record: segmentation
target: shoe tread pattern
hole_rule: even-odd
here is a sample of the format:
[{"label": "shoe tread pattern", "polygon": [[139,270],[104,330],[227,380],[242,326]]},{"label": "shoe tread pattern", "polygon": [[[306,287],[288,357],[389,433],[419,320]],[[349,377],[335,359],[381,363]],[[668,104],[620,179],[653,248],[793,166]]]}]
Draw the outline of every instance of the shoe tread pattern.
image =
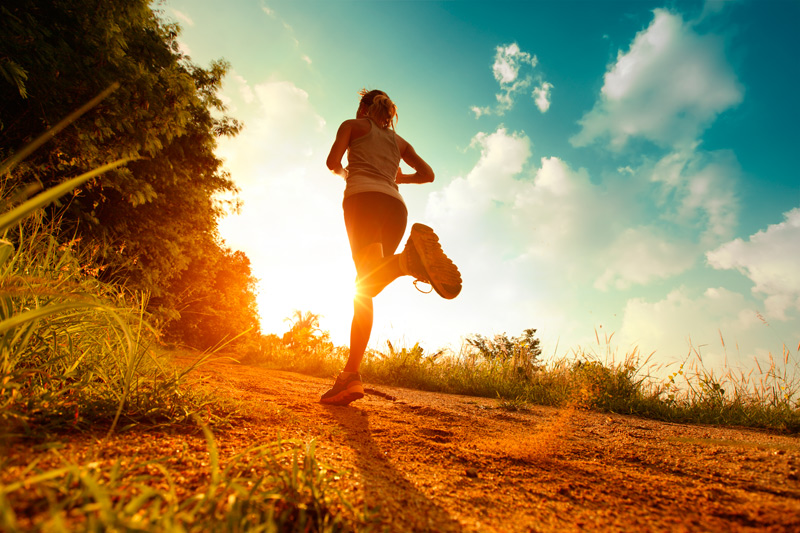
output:
[{"label": "shoe tread pattern", "polygon": [[425,277],[415,276],[423,281],[430,283],[439,295],[447,299],[455,298],[460,292],[462,285],[462,279],[459,271],[455,264],[449,259],[443,251],[438,237],[432,229],[426,225],[417,223],[413,225],[409,241],[412,245],[409,258],[412,272],[421,266]]}]

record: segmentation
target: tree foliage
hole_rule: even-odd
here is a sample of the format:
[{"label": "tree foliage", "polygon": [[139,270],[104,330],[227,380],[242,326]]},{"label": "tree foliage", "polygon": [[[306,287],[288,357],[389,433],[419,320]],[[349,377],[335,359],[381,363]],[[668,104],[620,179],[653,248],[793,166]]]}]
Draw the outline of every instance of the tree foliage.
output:
[{"label": "tree foliage", "polygon": [[295,310],[292,316],[285,319],[291,323],[290,329],[283,335],[282,340],[283,345],[299,356],[302,356],[314,353],[321,348],[332,348],[329,332],[324,331],[320,328],[319,321],[320,316],[309,311],[303,312],[299,310]]},{"label": "tree foliage", "polygon": [[[236,204],[221,202],[220,197],[233,198],[237,188],[214,153],[217,137],[236,135],[241,125],[223,114],[225,110],[217,94],[228,66],[224,61],[215,61],[207,68],[198,67],[178,50],[178,25],[164,23],[147,0],[17,0],[0,6],[0,136],[0,156],[7,156],[116,81],[121,87],[94,109],[49,142],[47,150],[39,150],[15,170],[16,180],[39,180],[46,186],[121,157],[137,157],[136,161],[84,186],[62,208],[64,231],[78,234],[96,247],[95,259],[104,280],[124,283],[130,288],[150,293],[162,319],[176,318],[185,306],[182,297],[196,276],[188,270],[195,265],[221,265],[227,261],[244,268],[246,259],[226,249],[217,235],[217,219]],[[243,290],[252,290],[249,274],[236,277]],[[206,298],[207,305],[215,305],[225,299]],[[248,304],[246,308],[255,318],[254,306]]]},{"label": "tree foliage", "polygon": [[535,337],[536,329],[530,328],[523,331],[522,335],[515,337],[509,337],[504,333],[490,339],[478,334],[471,335],[466,338],[466,343],[475,348],[487,361],[508,361],[513,359],[520,365],[535,367],[539,366],[538,358],[541,354],[540,340]]},{"label": "tree foliage", "polygon": [[260,332],[256,306],[256,280],[252,274],[249,260],[244,253],[221,247],[217,253],[205,255],[193,261],[185,273],[169,288],[174,295],[181,320],[169,322],[164,331],[168,340],[179,341],[200,349],[210,349],[222,342],[231,340],[235,335],[244,334],[242,339],[257,348]]}]

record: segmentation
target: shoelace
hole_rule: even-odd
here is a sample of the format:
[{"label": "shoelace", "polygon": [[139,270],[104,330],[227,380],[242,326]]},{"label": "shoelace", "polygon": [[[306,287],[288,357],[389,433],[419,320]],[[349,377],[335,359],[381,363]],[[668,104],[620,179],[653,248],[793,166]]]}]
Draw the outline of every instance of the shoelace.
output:
[{"label": "shoelace", "polygon": [[[428,294],[432,292],[433,290],[433,286],[428,282],[423,280],[417,279],[413,282],[415,288],[420,292],[424,294]],[[419,283],[427,284],[429,286],[429,290],[426,291],[422,289],[418,286],[418,282]]]}]

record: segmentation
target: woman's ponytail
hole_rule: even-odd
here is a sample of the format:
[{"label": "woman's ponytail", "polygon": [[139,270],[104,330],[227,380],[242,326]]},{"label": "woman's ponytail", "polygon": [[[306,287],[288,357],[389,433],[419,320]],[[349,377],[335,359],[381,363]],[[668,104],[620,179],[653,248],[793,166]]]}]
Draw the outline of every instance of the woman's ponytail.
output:
[{"label": "woman's ponytail", "polygon": [[394,127],[397,117],[397,109],[394,103],[385,92],[378,90],[367,91],[363,89],[358,93],[362,96],[360,106],[363,106],[365,114],[383,128]]}]

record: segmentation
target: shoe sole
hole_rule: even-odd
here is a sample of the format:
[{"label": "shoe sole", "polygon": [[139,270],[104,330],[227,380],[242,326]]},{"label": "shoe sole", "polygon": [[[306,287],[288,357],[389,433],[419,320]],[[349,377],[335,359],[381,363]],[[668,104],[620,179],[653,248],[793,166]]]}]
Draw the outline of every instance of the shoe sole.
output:
[{"label": "shoe sole", "polygon": [[461,276],[456,266],[441,249],[438,237],[431,227],[417,223],[412,226],[410,238],[417,254],[428,276],[427,280],[438,294],[445,299],[453,299],[460,293],[462,286]]},{"label": "shoe sole", "polygon": [[350,383],[347,388],[336,395],[328,398],[321,398],[319,403],[338,406],[345,406],[356,400],[364,397],[363,387],[361,383]]}]

